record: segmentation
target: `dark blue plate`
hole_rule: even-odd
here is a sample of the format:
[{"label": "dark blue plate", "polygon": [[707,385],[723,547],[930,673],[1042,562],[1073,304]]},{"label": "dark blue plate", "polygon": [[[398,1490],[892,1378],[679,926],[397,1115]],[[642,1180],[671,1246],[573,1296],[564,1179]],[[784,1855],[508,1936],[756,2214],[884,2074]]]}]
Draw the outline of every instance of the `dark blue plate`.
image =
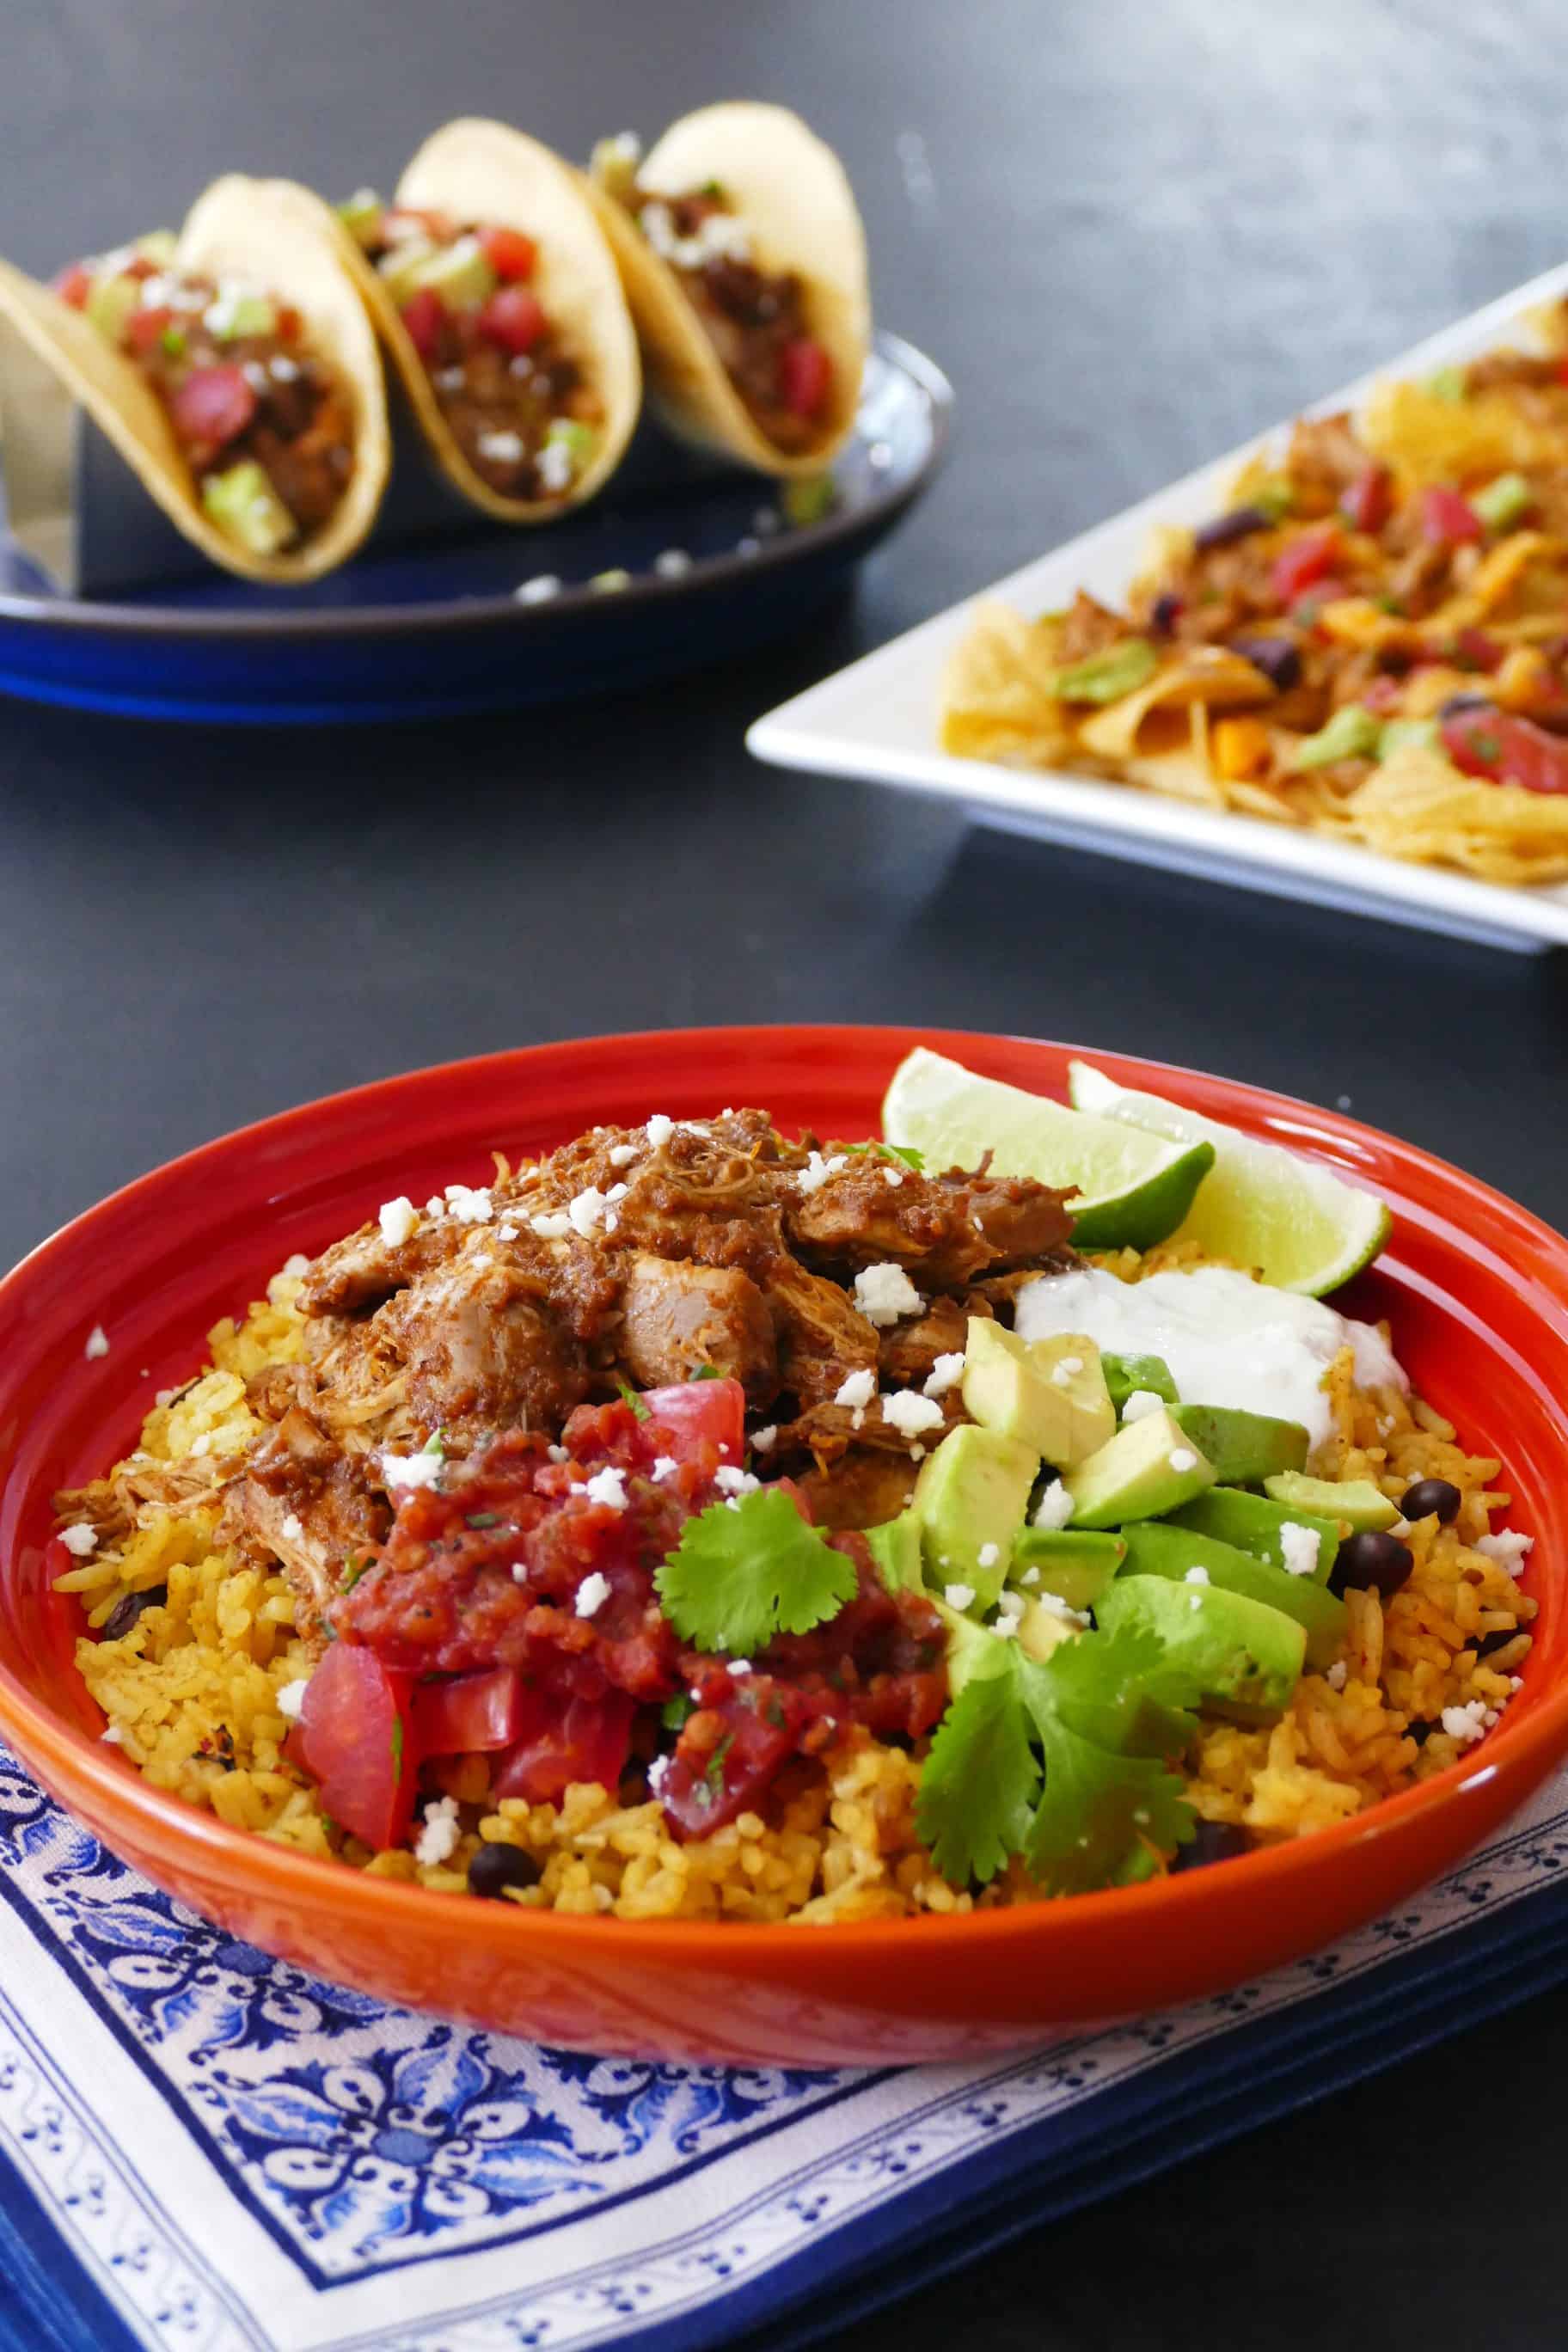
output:
[{"label": "dark blue plate", "polygon": [[[95,602],[58,593],[12,542],[0,536],[0,693],[149,718],[279,724],[421,716],[521,706],[647,680],[736,652],[795,625],[838,586],[929,483],[942,453],[953,395],[940,369],[900,338],[878,335],[854,435],[834,465],[835,503],[822,520],[792,528],[781,507],[782,486],[749,474],[701,467],[666,443],[658,457],[636,451],[603,499],[551,527],[526,532],[479,522],[434,544],[364,554],[331,577],[300,589],[264,589],[217,572]],[[593,584],[604,573],[630,575],[621,585]]]}]

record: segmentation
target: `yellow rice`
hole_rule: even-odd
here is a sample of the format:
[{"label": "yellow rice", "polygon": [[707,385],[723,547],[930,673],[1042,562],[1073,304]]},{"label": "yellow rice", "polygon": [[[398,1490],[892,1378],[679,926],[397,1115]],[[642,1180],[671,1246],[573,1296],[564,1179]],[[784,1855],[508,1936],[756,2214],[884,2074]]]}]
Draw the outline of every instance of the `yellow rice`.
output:
[{"label": "yellow rice", "polygon": [[[213,1494],[177,1513],[153,1501],[114,1517],[106,1485],[90,1491],[108,1513],[101,1549],[57,1581],[79,1596],[95,1633],[122,1596],[167,1583],[167,1602],[147,1608],[120,1640],[80,1639],[77,1662],[114,1741],[151,1781],[238,1826],[301,1850],[444,1892],[465,1892],[468,1862],[483,1840],[523,1847],[541,1869],[537,1885],[508,1893],[521,1906],[626,1917],[785,1921],[803,1925],[972,1909],[973,1898],[940,1879],[913,1830],[920,1758],[855,1732],[819,1764],[795,1764],[770,1793],[768,1817],[750,1812],[704,1840],[678,1843],[656,1802],[625,1805],[600,1787],[572,1787],[559,1806],[491,1800],[482,1757],[438,1764],[434,1777],[458,1802],[462,1836],[443,1865],[423,1865],[407,1848],[373,1854],[327,1818],[315,1790],[281,1756],[289,1726],[278,1693],[311,1671],[312,1656],[295,1631],[293,1596],[285,1576],[245,1565],[216,1544],[218,1481],[262,1429],[244,1401],[247,1377],[301,1352],[297,1276],[282,1274],[241,1326],[226,1319],[210,1332],[211,1369],[150,1414],[130,1470],[209,1454],[215,1465]],[[1412,1477],[1444,1477],[1464,1498],[1453,1527],[1425,1519],[1410,1532],[1414,1573],[1393,1601],[1351,1592],[1346,1644],[1331,1673],[1304,1675],[1288,1713],[1270,1729],[1206,1722],[1186,1775],[1196,1811],[1271,1842],[1323,1828],[1453,1762],[1461,1746],[1439,1727],[1418,1744],[1409,1727],[1439,1724],[1443,1709],[1477,1700],[1500,1712],[1512,1693],[1535,1608],[1505,1569],[1474,1547],[1510,1498],[1497,1488],[1498,1462],[1466,1454],[1450,1426],[1416,1398],[1355,1389],[1348,1348],[1328,1374],[1335,1433],[1311,1465],[1321,1476],[1372,1480],[1396,1501]],[[1100,1258],[1125,1278],[1193,1259],[1180,1247]],[[978,1898],[984,1906],[1036,1898],[1041,1893],[1016,1871]],[[1475,1644],[1500,1632],[1516,1636],[1479,1661]]]}]

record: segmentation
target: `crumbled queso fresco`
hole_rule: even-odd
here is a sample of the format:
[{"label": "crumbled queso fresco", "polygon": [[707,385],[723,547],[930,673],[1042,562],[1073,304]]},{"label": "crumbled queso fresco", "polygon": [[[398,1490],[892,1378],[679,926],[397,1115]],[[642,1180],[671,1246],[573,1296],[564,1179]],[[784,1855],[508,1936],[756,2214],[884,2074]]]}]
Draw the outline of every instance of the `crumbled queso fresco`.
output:
[{"label": "crumbled queso fresco", "polygon": [[889,1261],[865,1268],[856,1276],[854,1286],[855,1304],[861,1314],[877,1328],[888,1328],[903,1318],[920,1313],[925,1303],[902,1267]]},{"label": "crumbled queso fresco", "polygon": [[921,1392],[928,1398],[939,1399],[962,1381],[966,1360],[962,1350],[938,1355]]},{"label": "crumbled queso fresco", "polygon": [[1317,1530],[1293,1522],[1286,1522],[1280,1527],[1279,1537],[1282,1567],[1291,1575],[1310,1577],[1316,1574],[1320,1551],[1320,1538]]},{"label": "crumbled queso fresco", "polygon": [[1074,1507],[1072,1498],[1060,1479],[1056,1479],[1047,1486],[1033,1516],[1032,1524],[1037,1528],[1048,1530],[1058,1530],[1066,1528],[1072,1517]]},{"label": "crumbled queso fresco", "polygon": [[426,1867],[439,1866],[449,1859],[460,1840],[458,1802],[453,1797],[447,1796],[428,1803],[425,1809],[424,1824],[414,1849],[416,1862]]},{"label": "crumbled queso fresco", "polygon": [[942,1405],[910,1389],[883,1396],[881,1402],[882,1419],[909,1438],[942,1426],[945,1417]]}]

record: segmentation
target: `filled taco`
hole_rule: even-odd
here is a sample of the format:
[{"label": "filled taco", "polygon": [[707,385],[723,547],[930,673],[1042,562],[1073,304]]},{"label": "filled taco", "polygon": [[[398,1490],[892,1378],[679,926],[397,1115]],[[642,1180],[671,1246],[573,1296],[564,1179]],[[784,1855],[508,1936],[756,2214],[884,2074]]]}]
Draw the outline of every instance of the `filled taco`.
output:
[{"label": "filled taco", "polygon": [[618,261],[644,351],[650,388],[662,415],[681,436],[778,477],[817,472],[847,436],[855,418],[869,341],[869,304],[864,231],[847,179],[836,156],[793,112],[769,103],[731,102],[703,108],[673,123],[645,157],[630,132],[598,142],[588,178]]},{"label": "filled taco", "polygon": [[163,230],[64,269],[49,288],[0,262],[0,312],[57,378],[63,394],[79,403],[182,532],[218,565],[255,580],[281,583],[310,580],[344,562],[369,532],[385,485],[391,452],[383,377],[374,333],[343,260],[330,208],[293,183],[226,175],[199,198],[178,235]]},{"label": "filled taco", "polygon": [[405,171],[390,205],[365,190],[337,208],[351,266],[428,440],[447,476],[476,504],[505,520],[541,521],[591,497],[606,480],[625,451],[640,411],[641,373],[636,338],[608,243],[574,173],[543,145],[498,122],[468,118],[448,122],[426,142]]}]

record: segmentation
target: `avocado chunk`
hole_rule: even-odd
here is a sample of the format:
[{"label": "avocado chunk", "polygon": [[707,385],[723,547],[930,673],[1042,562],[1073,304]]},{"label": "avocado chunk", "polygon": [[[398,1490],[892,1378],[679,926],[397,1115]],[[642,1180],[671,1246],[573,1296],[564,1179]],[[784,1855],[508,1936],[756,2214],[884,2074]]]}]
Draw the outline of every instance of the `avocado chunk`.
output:
[{"label": "avocado chunk", "polygon": [[273,335],[279,328],[279,311],[274,302],[265,295],[241,291],[234,294],[220,294],[205,311],[204,322],[218,341],[233,341],[247,337]]},{"label": "avocado chunk", "polygon": [[969,1683],[1005,1670],[1008,1657],[1008,1640],[950,1607],[941,1600],[928,1595],[946,1628],[948,1640],[946,1660],[950,1696],[956,1697]]},{"label": "avocado chunk", "polygon": [[1099,1451],[1064,1475],[1063,1483],[1073,1503],[1073,1525],[1085,1528],[1114,1528],[1129,1521],[1161,1517],[1182,1507],[1214,1483],[1214,1469],[1165,1408],[1125,1424]]},{"label": "avocado chunk", "polygon": [[908,1590],[921,1592],[923,1582],[920,1521],[911,1507],[892,1520],[865,1530],[865,1539],[883,1585],[890,1591]]},{"label": "avocado chunk", "polygon": [[966,1409],[976,1422],[1030,1446],[1036,1454],[1058,1468],[1068,1468],[1098,1450],[1115,1431],[1115,1412],[1100,1370],[1099,1351],[1093,1341],[1079,1335],[1055,1335],[1031,1343],[991,1319],[971,1317],[968,1324],[962,1393]]},{"label": "avocado chunk", "polygon": [[981,1608],[992,1607],[999,1596],[1039,1465],[1033,1448],[1001,1432],[964,1423],[948,1433],[922,1465],[911,1506],[920,1523],[926,1580],[939,1591],[954,1582],[970,1586]]},{"label": "avocado chunk", "polygon": [[1169,1514],[1174,1523],[1232,1546],[1283,1570],[1292,1565],[1287,1551],[1296,1555],[1305,1549],[1300,1538],[1283,1539],[1282,1529],[1291,1527],[1314,1531],[1319,1538],[1317,1556],[1310,1570],[1312,1580],[1326,1585],[1340,1542],[1340,1528],[1336,1519],[1287,1507],[1264,1496],[1217,1486]]},{"label": "avocado chunk", "polygon": [[1173,1406],[1180,1401],[1177,1389],[1165,1360],[1153,1355],[1121,1355],[1107,1353],[1101,1355],[1101,1367],[1115,1411],[1120,1417],[1130,1395],[1137,1391],[1153,1394]]},{"label": "avocado chunk", "polygon": [[141,301],[141,281],[123,273],[94,278],[89,284],[84,307],[85,315],[100,334],[112,344],[119,345],[131,317],[139,310]]},{"label": "avocado chunk", "polygon": [[[1022,1591],[1053,1594],[1076,1610],[1090,1609],[1112,1580],[1126,1555],[1127,1544],[1120,1535],[1071,1528],[1058,1530],[1026,1528],[1016,1538],[1008,1580]],[[1024,1582],[1031,1570],[1037,1571],[1031,1585]]]},{"label": "avocado chunk", "polygon": [[178,247],[175,233],[166,228],[143,233],[134,240],[134,249],[141,257],[151,262],[160,270],[169,270],[175,266]]},{"label": "avocado chunk", "polygon": [[1301,1674],[1306,1648],[1306,1629],[1281,1612],[1239,1593],[1214,1586],[1191,1586],[1156,1575],[1124,1575],[1118,1578],[1097,1612],[1101,1629],[1113,1632],[1126,1625],[1158,1636],[1171,1663],[1182,1666],[1198,1682],[1202,1702],[1208,1709],[1249,1726],[1276,1720],[1288,1706]]},{"label": "avocado chunk", "polygon": [[1399,1505],[1386,1497],[1370,1479],[1339,1482],[1316,1479],[1297,1472],[1286,1472],[1263,1479],[1264,1495],[1294,1511],[1301,1511],[1346,1523],[1352,1531],[1389,1529],[1396,1525],[1402,1515]]},{"label": "avocado chunk", "polygon": [[425,239],[412,238],[395,245],[379,257],[375,265],[377,274],[393,303],[400,310],[406,306],[418,286],[418,273],[426,265],[437,257],[437,248]]},{"label": "avocado chunk", "polygon": [[496,276],[477,237],[465,236],[420,259],[411,275],[412,289],[426,289],[437,293],[449,309],[461,310],[480,305],[496,289]]},{"label": "avocado chunk", "polygon": [[336,205],[335,210],[343,226],[362,247],[368,247],[378,239],[384,206],[374,190],[364,186]]},{"label": "avocado chunk", "polygon": [[258,461],[246,459],[219,473],[206,475],[201,484],[202,506],[211,520],[226,534],[255,553],[269,554],[287,545],[295,536],[295,522]]},{"label": "avocado chunk", "polygon": [[1343,1602],[1310,1577],[1293,1575],[1235,1547],[1167,1523],[1149,1522],[1128,1529],[1125,1574],[1163,1576],[1183,1583],[1193,1568],[1202,1569],[1211,1587],[1236,1592],[1279,1610],[1302,1625],[1307,1636],[1306,1663],[1320,1672],[1332,1663],[1344,1640],[1347,1612]]},{"label": "avocado chunk", "polygon": [[1014,1637],[1026,1656],[1043,1664],[1056,1649],[1079,1637],[1083,1629],[1042,1599],[1031,1598],[1016,1625]]},{"label": "avocado chunk", "polygon": [[1214,1466],[1216,1484],[1242,1486],[1264,1482],[1271,1474],[1301,1471],[1311,1444],[1309,1430],[1294,1422],[1236,1409],[1178,1403],[1172,1415]]}]

